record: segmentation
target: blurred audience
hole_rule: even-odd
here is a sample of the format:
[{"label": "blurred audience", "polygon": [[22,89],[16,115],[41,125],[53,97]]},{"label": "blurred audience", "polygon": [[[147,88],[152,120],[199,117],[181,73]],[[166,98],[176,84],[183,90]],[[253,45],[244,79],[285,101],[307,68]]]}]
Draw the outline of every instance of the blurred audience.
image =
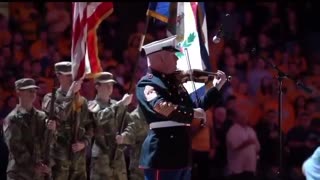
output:
[{"label": "blurred audience", "polygon": [[[216,150],[209,165],[214,171],[211,175],[213,179],[222,179],[228,169],[237,174],[249,171],[248,175],[261,176],[261,179],[272,179],[279,166],[279,150],[278,91],[277,73],[267,61],[272,62],[285,72],[309,86],[314,91],[310,95],[297,87],[295,83],[287,79],[283,79],[283,118],[281,124],[284,141],[285,141],[284,162],[292,176],[288,176],[289,180],[302,178],[301,166],[304,161],[320,143],[319,137],[320,99],[320,70],[319,55],[306,46],[303,40],[307,35],[303,13],[307,7],[297,3],[261,2],[252,3],[220,2],[215,3],[207,2],[207,15],[212,13],[215,17],[207,16],[209,39],[213,37],[222,23],[224,35],[220,43],[216,44],[209,40],[210,61],[213,72],[220,69],[233,76],[231,83],[222,91],[224,100],[222,105],[213,109],[213,125]],[[14,107],[17,101],[14,95],[14,81],[23,77],[31,77],[36,79],[41,89],[38,93],[35,105],[40,106],[43,95],[52,90],[54,77],[53,64],[59,61],[70,60],[72,18],[71,3],[65,2],[47,2],[39,5],[33,2],[9,2],[9,18],[0,14],[0,91],[1,95],[0,114],[3,119]],[[140,41],[146,27],[143,17],[139,17],[131,31],[120,23],[130,20],[130,17],[121,17],[116,11],[100,23],[97,31],[98,35],[99,55],[103,70],[113,72],[117,82],[114,88],[114,99],[120,99],[129,89],[131,80],[134,80],[133,84],[147,72],[146,59],[139,57],[139,49]],[[145,44],[166,37],[166,27],[160,23],[149,23],[148,32],[145,38]],[[89,99],[93,99],[95,94],[92,82],[89,78],[83,85],[82,94]],[[244,153],[249,160],[245,163],[251,163],[250,168],[230,166],[232,161],[245,161],[238,158]],[[250,135],[248,142],[243,146],[244,150],[236,149],[234,142],[246,141],[244,135]],[[252,55],[250,51],[255,46],[257,55]],[[134,109],[136,102],[134,98],[132,105],[129,109]],[[137,62],[137,71],[133,70]],[[124,38],[125,42],[118,42]],[[1,152],[6,150],[1,147]],[[260,159],[255,159],[258,154]]]}]

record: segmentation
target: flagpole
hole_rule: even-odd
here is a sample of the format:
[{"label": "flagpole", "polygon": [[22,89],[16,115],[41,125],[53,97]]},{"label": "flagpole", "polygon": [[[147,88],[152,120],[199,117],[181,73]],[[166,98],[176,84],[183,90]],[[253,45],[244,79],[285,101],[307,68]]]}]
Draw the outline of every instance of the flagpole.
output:
[{"label": "flagpole", "polygon": [[142,34],[140,43],[139,48],[139,53],[135,64],[134,65],[133,72],[133,76],[131,78],[129,86],[129,91],[130,93],[133,89],[134,82],[135,78],[135,75],[137,71],[139,65],[139,61],[142,48],[142,47],[144,43],[145,37],[147,33],[148,25],[149,27],[150,16],[147,15],[145,25],[144,33]]},{"label": "flagpole", "polygon": [[[147,33],[148,25],[149,27],[150,16],[147,15],[145,25],[146,23],[145,27],[144,34],[142,34],[142,35],[139,47],[139,53],[135,64],[134,65],[133,72],[133,76],[131,76],[130,85],[129,83],[129,88],[128,92],[131,93],[132,93],[133,89],[134,89],[133,86],[135,83],[134,84],[135,76],[135,75],[138,69],[140,56],[143,44],[144,44],[145,37]],[[121,134],[122,130],[123,132],[124,124],[124,120],[125,112],[122,116],[121,123],[121,127],[118,133]]]},{"label": "flagpole", "polygon": [[[131,78],[129,86],[129,88],[128,92],[131,93],[133,93],[132,92],[134,88],[133,88],[135,77],[135,75],[137,71],[139,63],[140,56],[143,44],[144,44],[144,40],[147,33],[148,28],[150,20],[150,16],[148,15],[146,15],[146,19],[144,32],[142,35],[139,47],[139,53],[137,57],[136,57],[137,59],[134,65],[132,78]],[[121,125],[118,130],[118,135],[121,135],[122,131],[123,131],[125,122],[124,120],[127,110],[128,107],[126,105],[125,108],[121,117],[120,125]],[[117,143],[115,151],[113,155],[113,162],[115,162],[117,157],[117,154],[119,146]],[[116,112],[114,113],[117,113],[117,109]]]}]

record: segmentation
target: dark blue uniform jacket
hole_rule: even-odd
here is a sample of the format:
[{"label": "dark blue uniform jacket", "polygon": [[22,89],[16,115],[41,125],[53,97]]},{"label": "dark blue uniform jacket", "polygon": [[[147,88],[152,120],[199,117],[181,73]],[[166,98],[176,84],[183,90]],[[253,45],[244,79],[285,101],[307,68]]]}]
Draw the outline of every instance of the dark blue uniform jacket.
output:
[{"label": "dark blue uniform jacket", "polygon": [[[193,119],[193,108],[196,108],[196,103],[192,101],[188,93],[182,84],[176,79],[174,75],[166,75],[150,69],[148,73],[143,77],[142,77],[138,83],[136,89],[136,94],[139,104],[148,124],[155,122],[168,121],[173,121],[190,124]],[[174,127],[169,127],[150,129],[142,147],[140,162],[140,167],[145,168],[168,169],[177,169],[191,167],[191,130],[190,126],[176,126]],[[205,93],[206,94],[199,99],[198,107],[203,108],[205,110],[210,107],[222,97],[216,88],[212,88]],[[171,103],[176,106],[170,114],[166,115],[155,110],[157,105],[164,102]],[[164,108],[167,112],[169,108]]]}]

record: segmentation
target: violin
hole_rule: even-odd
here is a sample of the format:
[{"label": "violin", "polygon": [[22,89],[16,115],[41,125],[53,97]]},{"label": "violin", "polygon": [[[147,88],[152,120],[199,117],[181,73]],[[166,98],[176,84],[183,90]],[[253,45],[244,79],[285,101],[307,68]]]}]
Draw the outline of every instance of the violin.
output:
[{"label": "violin", "polygon": [[[176,77],[180,82],[184,83],[188,81],[192,81],[196,82],[205,83],[212,81],[214,78],[219,76],[217,73],[209,72],[197,69],[193,69],[189,70],[176,70],[174,73]],[[229,81],[230,82],[232,78],[231,76],[227,76],[227,81]]]}]

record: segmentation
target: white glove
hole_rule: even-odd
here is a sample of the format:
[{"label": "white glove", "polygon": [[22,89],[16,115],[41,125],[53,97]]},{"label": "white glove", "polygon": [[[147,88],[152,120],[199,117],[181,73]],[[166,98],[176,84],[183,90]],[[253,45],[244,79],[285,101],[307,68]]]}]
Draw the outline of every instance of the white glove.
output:
[{"label": "white glove", "polygon": [[222,71],[218,70],[217,73],[217,77],[214,78],[213,83],[213,87],[216,87],[219,91],[222,87],[227,81],[228,80],[226,74]]},{"label": "white glove", "polygon": [[67,96],[71,96],[71,95],[76,93],[77,92],[81,89],[81,85],[82,85],[83,80],[82,78],[76,81],[73,81],[73,82],[70,87],[68,91]]},{"label": "white glove", "polygon": [[132,102],[133,94],[128,94],[126,93],[120,101],[122,103],[126,106],[130,104]]},{"label": "white glove", "polygon": [[207,120],[206,119],[206,112],[201,108],[195,108],[194,111],[194,118],[199,119],[205,121],[203,123],[205,124]]}]

